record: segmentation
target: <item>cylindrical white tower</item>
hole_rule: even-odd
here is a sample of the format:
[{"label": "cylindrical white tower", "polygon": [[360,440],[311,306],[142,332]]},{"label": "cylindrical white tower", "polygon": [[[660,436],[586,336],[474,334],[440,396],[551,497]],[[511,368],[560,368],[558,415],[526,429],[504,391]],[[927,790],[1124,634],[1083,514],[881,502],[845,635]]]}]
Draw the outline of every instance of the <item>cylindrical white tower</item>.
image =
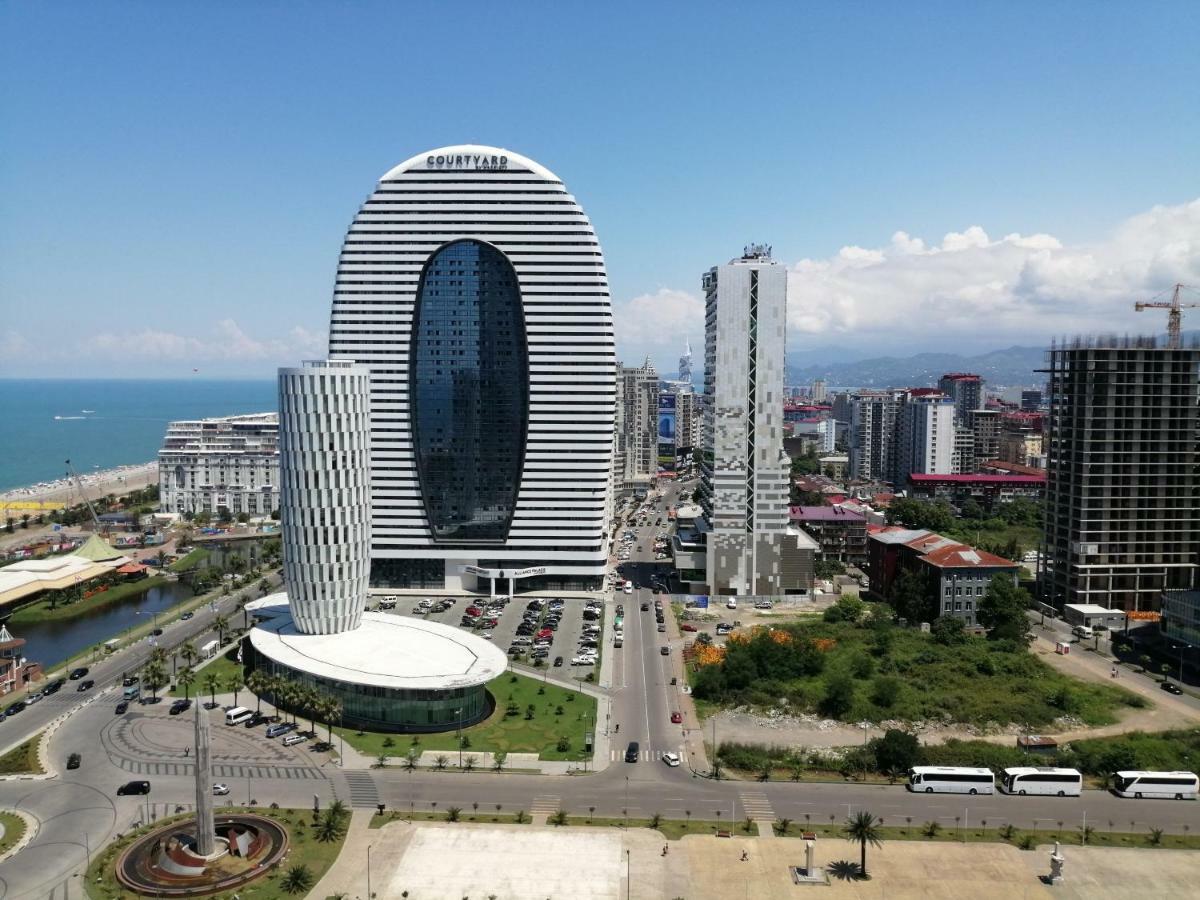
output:
[{"label": "cylindrical white tower", "polygon": [[279,445],[284,584],[296,629],[308,634],[332,634],[358,628],[366,600],[370,565],[370,371],[349,360],[333,360],[304,362],[301,367],[279,369]]}]

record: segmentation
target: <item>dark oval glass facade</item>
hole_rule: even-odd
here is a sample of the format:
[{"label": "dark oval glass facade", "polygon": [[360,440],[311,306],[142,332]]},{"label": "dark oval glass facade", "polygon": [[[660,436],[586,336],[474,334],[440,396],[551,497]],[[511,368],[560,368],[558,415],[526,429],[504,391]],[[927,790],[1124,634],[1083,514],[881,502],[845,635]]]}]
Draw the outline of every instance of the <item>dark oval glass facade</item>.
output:
[{"label": "dark oval glass facade", "polygon": [[526,331],[519,282],[509,259],[494,246],[475,240],[459,240],[439,248],[424,265],[418,289],[410,355],[410,409],[417,470],[427,519],[435,541],[452,543],[505,542],[519,493],[525,448],[529,395]]}]

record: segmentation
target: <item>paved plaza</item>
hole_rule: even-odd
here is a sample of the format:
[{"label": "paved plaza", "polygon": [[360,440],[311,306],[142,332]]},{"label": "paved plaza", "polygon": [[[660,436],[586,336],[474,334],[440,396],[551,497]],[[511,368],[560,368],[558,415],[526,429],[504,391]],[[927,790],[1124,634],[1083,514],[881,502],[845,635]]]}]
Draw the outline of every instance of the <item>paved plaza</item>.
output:
[{"label": "paved plaza", "polygon": [[[779,900],[808,897],[933,900],[1051,898],[1062,900],[1121,900],[1135,894],[1141,900],[1175,900],[1195,896],[1195,874],[1200,868],[1200,852],[1166,850],[1064,847],[1066,882],[1052,888],[1040,880],[1049,870],[1049,845],[1027,852],[1005,844],[894,841],[868,851],[869,882],[831,878],[828,886],[796,886],[788,868],[804,864],[804,842],[798,838],[689,836],[670,843],[665,857],[662,834],[648,829],[513,826],[394,822],[381,829],[368,829],[369,815],[361,811],[356,814],[342,856],[311,895],[321,897],[342,893],[356,900],[366,898],[366,846],[371,845],[371,889],[375,896],[446,900],[494,896],[498,900],[676,900]],[[858,846],[843,840],[818,839],[815,860],[823,866],[859,860]]]}]

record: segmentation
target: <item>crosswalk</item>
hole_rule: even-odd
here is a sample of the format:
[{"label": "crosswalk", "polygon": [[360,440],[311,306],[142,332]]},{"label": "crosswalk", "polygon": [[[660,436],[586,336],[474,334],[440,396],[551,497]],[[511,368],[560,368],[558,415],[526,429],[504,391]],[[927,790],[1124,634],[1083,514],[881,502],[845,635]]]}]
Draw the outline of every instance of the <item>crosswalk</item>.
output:
[{"label": "crosswalk", "polygon": [[756,821],[774,822],[776,817],[772,807],[765,793],[754,791],[739,791],[739,798],[740,802],[745,811],[746,816]]},{"label": "crosswalk", "polygon": [[[327,776],[316,768],[309,766],[241,765],[217,764],[212,766],[212,776],[217,779],[238,778],[304,780],[323,780]],[[134,774],[165,776],[177,775],[190,777],[194,775],[195,769],[192,764],[179,762],[153,762],[134,760],[122,757],[117,757],[113,760],[123,769]]]},{"label": "crosswalk", "polygon": [[555,814],[559,809],[561,805],[561,799],[559,796],[547,795],[538,795],[533,798],[531,805],[531,816],[549,816]]},{"label": "crosswalk", "polygon": [[345,778],[348,786],[351,807],[373,807],[379,804],[379,796],[377,786],[374,779],[368,772],[345,772]]},{"label": "crosswalk", "polygon": [[[653,762],[657,762],[662,760],[665,753],[670,752],[674,753],[681,761],[686,759],[686,752],[685,748],[682,744],[678,749],[672,750],[650,750],[648,749],[639,751],[639,761],[644,762],[648,761]],[[623,762],[625,759],[625,751],[620,749],[610,749],[610,762]]]}]

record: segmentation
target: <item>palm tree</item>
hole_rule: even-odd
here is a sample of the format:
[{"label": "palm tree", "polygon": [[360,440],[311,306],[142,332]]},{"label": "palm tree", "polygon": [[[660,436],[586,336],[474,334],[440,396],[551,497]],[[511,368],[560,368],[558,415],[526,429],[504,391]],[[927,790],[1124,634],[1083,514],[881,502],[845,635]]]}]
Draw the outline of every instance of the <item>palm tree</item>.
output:
[{"label": "palm tree", "polygon": [[255,696],[257,704],[256,711],[261,715],[261,695],[267,690],[268,684],[268,676],[263,672],[256,670],[251,672],[246,681],[246,686]]},{"label": "palm tree", "polygon": [[246,686],[245,680],[240,672],[235,672],[228,677],[224,688],[234,694],[234,704],[236,707],[238,695]]},{"label": "palm tree", "polygon": [[882,843],[882,831],[874,815],[866,811],[859,811],[847,819],[842,831],[844,836],[848,840],[860,843],[861,853],[860,871],[863,878],[867,878],[866,853],[868,843],[879,848]]},{"label": "palm tree", "polygon": [[228,620],[224,615],[218,614],[214,619],[212,624],[213,628],[217,630],[220,644],[223,645],[225,642],[225,632],[229,626]]},{"label": "palm tree", "polygon": [[193,667],[196,661],[199,659],[200,655],[193,642],[189,640],[184,643],[180,648],[178,652],[179,657],[183,660],[186,667]]},{"label": "palm tree", "polygon": [[149,662],[156,662],[161,665],[165,665],[167,658],[167,654],[164,648],[156,646],[151,652],[149,658]]},{"label": "palm tree", "polygon": [[312,874],[306,865],[296,865],[288,869],[282,882],[284,890],[292,894],[306,893],[312,885]]},{"label": "palm tree", "polygon": [[320,715],[327,727],[327,740],[332,745],[332,727],[341,720],[343,708],[341,700],[333,695],[324,695],[321,699],[319,711]]},{"label": "palm tree", "polygon": [[310,721],[310,730],[314,735],[316,731],[315,724],[322,698],[321,694],[314,688],[307,686],[302,686],[300,690],[301,705]]},{"label": "palm tree", "polygon": [[194,670],[189,667],[185,667],[177,673],[176,678],[177,684],[184,687],[185,691],[185,700],[189,698],[189,689],[196,679],[196,674]]},{"label": "palm tree", "polygon": [[156,659],[152,656],[142,671],[142,680],[145,685],[151,689],[153,698],[157,700],[157,690],[163,686],[167,680],[165,668],[162,662]]},{"label": "palm tree", "polygon": [[204,689],[210,692],[211,705],[215,706],[215,692],[221,685],[221,680],[219,675],[214,672],[207,672],[204,676],[202,682]]}]

